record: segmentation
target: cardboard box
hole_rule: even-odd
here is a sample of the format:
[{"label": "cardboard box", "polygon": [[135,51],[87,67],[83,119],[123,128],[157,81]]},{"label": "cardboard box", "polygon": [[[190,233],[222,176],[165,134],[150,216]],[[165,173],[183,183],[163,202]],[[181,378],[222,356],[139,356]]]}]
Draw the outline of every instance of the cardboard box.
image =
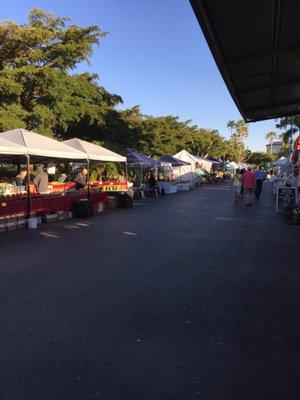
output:
[{"label": "cardboard box", "polygon": [[43,216],[42,221],[42,222],[46,223],[50,222],[57,221],[58,217],[58,214],[56,213],[52,214],[47,214]]},{"label": "cardboard box", "polygon": [[57,220],[60,221],[65,220],[69,220],[74,215],[68,211],[58,211],[57,216]]},{"label": "cardboard box", "polygon": [[107,208],[117,208],[118,205],[115,197],[109,196],[108,197],[108,201],[106,205]]}]

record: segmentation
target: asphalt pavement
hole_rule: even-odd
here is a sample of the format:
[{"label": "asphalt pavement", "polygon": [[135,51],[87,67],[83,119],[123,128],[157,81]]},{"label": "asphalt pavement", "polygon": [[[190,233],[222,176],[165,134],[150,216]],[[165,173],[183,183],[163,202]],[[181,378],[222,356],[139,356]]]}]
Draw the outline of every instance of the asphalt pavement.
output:
[{"label": "asphalt pavement", "polygon": [[264,187],[261,199],[250,208],[234,203],[229,185],[223,184],[198,188],[190,192],[137,202],[132,209],[111,209],[94,218],[43,224],[36,230],[12,232],[0,235],[0,400],[194,400],[296,400],[300,399],[299,382],[299,308],[300,226],[288,225],[275,211],[275,204],[268,184]]}]

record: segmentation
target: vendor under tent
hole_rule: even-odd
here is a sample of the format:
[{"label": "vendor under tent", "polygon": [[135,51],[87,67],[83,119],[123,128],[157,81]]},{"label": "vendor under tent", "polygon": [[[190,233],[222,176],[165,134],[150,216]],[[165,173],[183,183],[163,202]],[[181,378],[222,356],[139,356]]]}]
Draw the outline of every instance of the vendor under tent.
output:
[{"label": "vendor under tent", "polygon": [[27,182],[26,187],[27,193],[17,193],[13,196],[9,196],[9,201],[10,207],[7,206],[8,202],[4,201],[6,199],[2,197],[0,215],[6,214],[10,208],[14,208],[17,204],[20,205],[22,199],[22,211],[27,197],[27,214],[29,218],[32,209],[32,205],[36,202],[31,199],[31,195],[34,195],[30,177],[31,173],[30,165],[31,161],[36,161],[43,162],[53,160],[85,160],[86,156],[84,153],[74,149],[61,142],[55,140],[24,129],[16,129],[9,131],[0,133],[0,159],[6,162],[10,159],[16,161],[21,164],[26,164],[26,174],[25,172]]},{"label": "vendor under tent", "polygon": [[127,160],[128,170],[131,181],[133,184],[133,189],[135,197],[139,199],[143,199],[145,197],[153,197],[158,195],[157,186],[157,181],[158,171],[161,164],[158,160],[153,159],[150,157],[131,149],[127,149],[125,153]]},{"label": "vendor under tent", "polygon": [[152,159],[152,158],[145,155],[137,152],[131,149],[127,149],[125,155],[127,159],[128,167],[128,168],[133,169],[138,169],[140,177],[140,181],[144,180],[145,171],[150,170],[155,170],[160,166],[160,162],[157,160]]},{"label": "vendor under tent", "polygon": [[[126,175],[127,173],[127,158],[103,147],[83,140],[78,138],[73,138],[62,142],[65,144],[77,150],[86,154],[86,158],[88,162],[88,170],[90,165],[90,161],[111,162],[119,162],[126,163]],[[110,181],[102,182],[96,181],[90,182],[91,186],[101,186],[103,190],[116,191],[127,191],[127,183],[125,179],[121,180],[123,181],[111,182]]]}]

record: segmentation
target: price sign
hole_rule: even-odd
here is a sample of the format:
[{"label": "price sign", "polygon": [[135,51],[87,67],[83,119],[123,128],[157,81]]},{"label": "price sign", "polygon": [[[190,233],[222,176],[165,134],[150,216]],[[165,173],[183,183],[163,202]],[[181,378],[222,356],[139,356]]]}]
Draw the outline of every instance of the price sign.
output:
[{"label": "price sign", "polygon": [[289,206],[294,206],[296,205],[297,197],[297,189],[294,187],[279,187],[278,186],[277,191],[276,212],[284,212],[285,208]]}]

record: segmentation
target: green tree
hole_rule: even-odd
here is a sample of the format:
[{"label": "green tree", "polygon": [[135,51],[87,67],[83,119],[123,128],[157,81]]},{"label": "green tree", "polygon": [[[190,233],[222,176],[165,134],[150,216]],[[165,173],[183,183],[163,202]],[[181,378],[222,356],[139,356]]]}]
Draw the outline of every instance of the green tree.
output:
[{"label": "green tree", "polygon": [[267,165],[268,164],[274,162],[276,158],[276,155],[268,153],[262,152],[252,152],[245,160],[245,161],[251,164],[256,164],[254,165],[266,167]]},{"label": "green tree", "polygon": [[276,127],[280,129],[284,129],[284,131],[281,135],[284,144],[288,145],[290,142],[293,136],[293,134],[300,130],[300,115],[295,115],[297,116],[287,117],[281,118],[278,124],[276,124]]},{"label": "green tree", "polygon": [[232,161],[239,163],[244,161],[246,156],[246,149],[243,141],[237,134],[233,133],[228,141],[228,143],[227,158]]},{"label": "green tree", "polygon": [[27,24],[21,25],[11,21],[5,21],[0,24],[0,41],[1,45],[0,60],[0,129],[5,130],[20,127],[25,127],[46,135],[64,137],[67,131],[73,126],[81,127],[86,130],[89,126],[105,124],[105,118],[109,110],[122,101],[120,97],[109,93],[97,83],[98,76],[89,74],[70,74],[72,70],[80,63],[84,61],[88,62],[93,50],[93,45],[97,45],[107,33],[102,31],[96,26],[80,27],[76,25],[71,25],[67,18],[62,18],[38,9],[33,9],[29,15]]}]

